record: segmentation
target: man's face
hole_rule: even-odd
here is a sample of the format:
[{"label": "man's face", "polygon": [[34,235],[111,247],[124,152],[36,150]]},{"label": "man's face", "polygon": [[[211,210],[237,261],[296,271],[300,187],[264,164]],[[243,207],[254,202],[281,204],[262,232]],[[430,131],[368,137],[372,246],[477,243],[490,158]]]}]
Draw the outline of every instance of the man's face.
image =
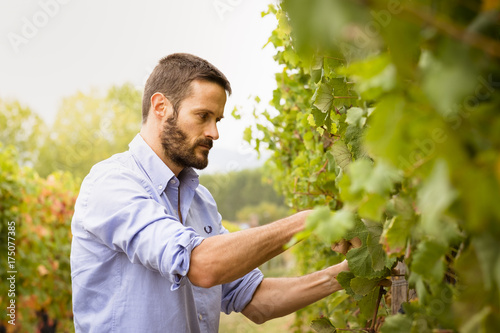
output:
[{"label": "man's face", "polygon": [[219,136],[216,123],[222,119],[226,98],[226,92],[222,87],[215,83],[199,80],[191,82],[191,94],[181,102],[176,120],[172,115],[164,122],[162,131],[160,135],[161,141],[165,156],[179,167],[192,167],[198,169],[204,169],[208,164],[208,154],[213,144],[213,140],[217,140]]}]

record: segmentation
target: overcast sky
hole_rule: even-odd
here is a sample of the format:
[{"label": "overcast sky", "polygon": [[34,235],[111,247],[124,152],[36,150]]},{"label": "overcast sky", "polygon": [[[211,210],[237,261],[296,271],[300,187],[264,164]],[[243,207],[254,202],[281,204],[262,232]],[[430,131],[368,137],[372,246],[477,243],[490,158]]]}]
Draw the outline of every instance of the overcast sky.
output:
[{"label": "overcast sky", "polygon": [[277,22],[273,16],[261,17],[261,13],[273,0],[200,0],[168,1],[92,0],[48,0],[24,1],[0,0],[0,98],[16,99],[41,115],[46,122],[52,123],[62,97],[71,95],[80,90],[84,92],[96,87],[104,93],[111,85],[131,82],[140,89],[150,72],[160,58],[173,52],[189,52],[205,58],[224,72],[232,84],[233,94],[226,105],[226,117],[219,128],[221,137],[213,147],[240,150],[242,132],[248,121],[233,121],[229,115],[234,105],[244,106],[247,114],[252,111],[247,97],[257,95],[268,102],[275,86],[274,74],[280,69],[272,58],[275,52],[272,45],[262,49]]}]

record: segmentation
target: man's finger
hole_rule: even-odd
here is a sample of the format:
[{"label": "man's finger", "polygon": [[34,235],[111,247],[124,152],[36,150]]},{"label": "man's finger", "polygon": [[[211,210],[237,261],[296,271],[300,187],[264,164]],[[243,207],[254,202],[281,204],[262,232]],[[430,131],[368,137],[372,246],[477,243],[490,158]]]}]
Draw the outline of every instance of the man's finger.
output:
[{"label": "man's finger", "polygon": [[341,240],[341,241],[336,243],[331,246],[331,249],[336,252],[338,252],[345,255],[349,249],[349,243],[345,240]]},{"label": "man's finger", "polygon": [[351,243],[353,248],[358,248],[362,246],[362,242],[361,241],[358,237],[355,237],[351,239],[350,242]]}]

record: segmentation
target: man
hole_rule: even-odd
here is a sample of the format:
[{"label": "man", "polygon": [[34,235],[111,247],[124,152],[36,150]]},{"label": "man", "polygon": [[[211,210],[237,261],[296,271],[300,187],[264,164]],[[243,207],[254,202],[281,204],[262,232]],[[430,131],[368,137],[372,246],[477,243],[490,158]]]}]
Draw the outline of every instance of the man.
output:
[{"label": "man", "polygon": [[72,225],[73,236],[71,258],[74,323],[77,332],[218,332],[219,312],[240,312],[257,323],[288,314],[341,289],[335,278],[339,272],[348,269],[346,262],[303,277],[265,279],[257,267],[283,251],[283,247],[295,234],[303,229],[308,212],[301,212],[268,225],[229,234],[221,225],[221,217],[212,196],[198,181],[198,177],[192,168],[205,169],[213,142],[219,138],[217,124],[223,117],[226,95],[231,93],[230,83],[219,70],[205,60],[189,54],[173,54],[161,59],[146,83],[143,100],[143,124],[140,132],[129,145],[130,149],[95,165],[83,182],[76,204]]}]

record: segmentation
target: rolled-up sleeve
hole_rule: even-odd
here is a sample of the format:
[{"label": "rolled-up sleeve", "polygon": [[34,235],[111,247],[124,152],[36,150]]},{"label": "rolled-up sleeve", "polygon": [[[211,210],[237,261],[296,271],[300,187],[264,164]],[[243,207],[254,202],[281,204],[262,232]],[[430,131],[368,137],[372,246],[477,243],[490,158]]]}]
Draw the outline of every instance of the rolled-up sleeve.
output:
[{"label": "rolled-up sleeve", "polygon": [[[227,314],[234,312],[241,312],[252,299],[257,288],[263,280],[263,273],[257,268],[256,268],[241,278],[226,284],[222,285],[221,311]],[[220,235],[229,233],[222,225],[220,221]]]},{"label": "rolled-up sleeve", "polygon": [[198,235],[193,228],[183,226],[175,216],[168,214],[166,208],[153,199],[152,193],[148,193],[147,187],[144,179],[129,170],[117,167],[99,173],[98,179],[92,179],[86,188],[85,199],[83,203],[84,209],[81,220],[76,222],[92,237],[112,250],[125,253],[132,263],[142,265],[148,269],[158,272],[172,283],[171,290],[176,290],[185,283],[190,261],[191,251],[202,242],[204,238]]},{"label": "rolled-up sleeve", "polygon": [[222,293],[221,310],[227,314],[234,312],[241,312],[252,299],[256,289],[262,281],[263,275],[259,269],[254,269],[243,277],[232,282],[222,285]]}]

